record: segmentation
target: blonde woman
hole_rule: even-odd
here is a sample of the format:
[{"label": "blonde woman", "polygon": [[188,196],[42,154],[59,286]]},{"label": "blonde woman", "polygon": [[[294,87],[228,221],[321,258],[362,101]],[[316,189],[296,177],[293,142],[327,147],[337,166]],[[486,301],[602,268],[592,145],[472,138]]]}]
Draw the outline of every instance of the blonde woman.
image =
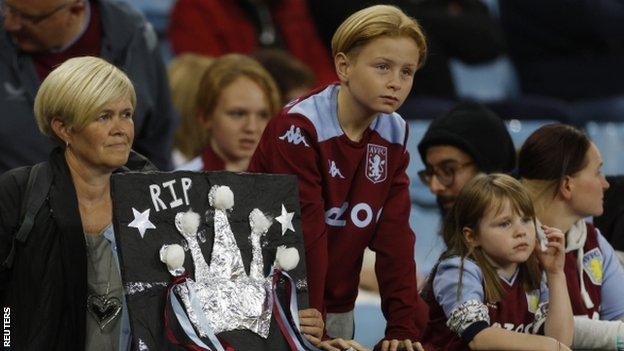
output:
[{"label": "blonde woman", "polygon": [[[68,59],[44,80],[35,99],[35,113],[40,131],[58,144],[44,164],[37,165],[38,184],[51,183],[36,192],[27,190],[32,167],[14,169],[0,176],[0,260],[13,263],[0,281],[2,305],[11,308],[11,346],[19,350],[128,350],[131,340],[112,226],[112,202],[110,192],[110,180],[113,172],[127,170],[126,165],[136,170],[154,169],[147,160],[131,152],[134,135],[133,115],[136,104],[136,97],[132,83],[124,73],[102,59],[90,57]],[[32,228],[24,242],[13,240],[17,230],[23,224],[22,209],[32,198],[40,198],[43,203],[32,219]]]}]

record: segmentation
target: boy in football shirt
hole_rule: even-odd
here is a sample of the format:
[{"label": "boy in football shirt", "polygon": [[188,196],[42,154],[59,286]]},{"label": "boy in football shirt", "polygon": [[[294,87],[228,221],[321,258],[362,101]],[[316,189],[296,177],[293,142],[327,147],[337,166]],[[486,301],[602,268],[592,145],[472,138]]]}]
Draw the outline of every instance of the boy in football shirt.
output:
[{"label": "boy in football shirt", "polygon": [[358,290],[358,283],[364,249],[368,247],[376,252],[376,269],[382,302],[381,307],[387,322],[385,338],[378,346],[383,350],[420,350],[419,339],[428,318],[427,307],[418,295],[414,254],[415,236],[409,225],[410,203],[408,191],[409,179],[406,173],[409,157],[405,146],[408,134],[406,122],[396,112],[409,94],[415,72],[423,63],[426,53],[425,37],[418,23],[394,6],[376,5],[354,13],[338,28],[332,40],[332,52],[339,82],[319,89],[288,104],[267,126],[250,164],[249,171],[271,173],[294,174],[299,177],[299,192],[305,245],[310,305],[322,312],[326,319],[327,337],[352,339],[354,334],[353,310]]}]

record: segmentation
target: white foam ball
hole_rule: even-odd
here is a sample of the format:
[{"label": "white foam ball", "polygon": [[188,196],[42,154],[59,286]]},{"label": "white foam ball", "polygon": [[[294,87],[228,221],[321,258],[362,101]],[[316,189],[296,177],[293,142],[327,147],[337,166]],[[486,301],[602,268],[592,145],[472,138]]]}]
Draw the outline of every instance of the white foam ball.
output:
[{"label": "white foam ball", "polygon": [[214,206],[216,209],[225,210],[231,209],[234,205],[234,196],[229,186],[219,186],[216,190],[214,194]]},{"label": "white foam ball", "polygon": [[278,246],[276,254],[276,265],[283,270],[288,271],[292,270],[298,265],[300,257],[297,248],[292,247],[287,249],[285,246]]},{"label": "white foam ball", "polygon": [[199,214],[189,210],[189,211],[181,213],[176,214],[176,224],[181,232],[186,235],[194,235],[198,230],[200,223],[200,218]]},{"label": "white foam ball", "polygon": [[170,271],[182,268],[184,263],[185,257],[184,249],[179,244],[174,244],[172,245],[164,245],[161,250],[161,259],[167,266]]},{"label": "white foam ball", "polygon": [[256,208],[250,213],[250,224],[252,232],[259,233],[266,233],[271,225],[272,225],[272,221],[264,215],[262,211]]}]

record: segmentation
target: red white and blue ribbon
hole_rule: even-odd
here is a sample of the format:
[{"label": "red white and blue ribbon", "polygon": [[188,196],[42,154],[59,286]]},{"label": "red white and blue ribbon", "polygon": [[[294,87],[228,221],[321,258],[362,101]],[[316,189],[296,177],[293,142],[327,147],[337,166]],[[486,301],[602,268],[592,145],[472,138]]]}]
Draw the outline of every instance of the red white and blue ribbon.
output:
[{"label": "red white and blue ribbon", "polygon": [[[275,268],[272,274],[273,287],[274,311],[274,316],[283,335],[293,351],[321,351],[307,340],[303,335],[300,329],[298,314],[298,308],[295,285],[292,278],[285,272]],[[282,276],[286,281],[286,302],[289,307],[286,313],[277,295],[277,284]]]},{"label": "red white and blue ribbon", "polygon": [[[203,330],[207,330],[211,346],[204,343],[195,330],[185,310],[182,306],[174,292],[174,286],[186,283],[187,275],[186,274],[174,278],[167,288],[167,300],[164,313],[166,337],[173,343],[182,346],[191,351],[235,351],[226,341],[219,338],[211,331],[206,318],[201,311],[201,307],[193,289],[188,285],[189,300]],[[285,272],[275,268],[272,274],[272,296],[274,317],[285,339],[292,351],[322,351],[310,343],[303,335],[300,329],[296,291],[293,279]],[[169,325],[168,306],[171,307],[178,322],[183,331],[192,343],[184,343],[178,340]],[[286,289],[286,303],[288,309],[284,308],[277,294],[277,286],[280,278],[284,278]]]},{"label": "red white and blue ribbon", "polygon": [[[198,323],[202,324],[202,329],[208,331],[208,338],[212,347],[203,342],[196,332],[190,321],[186,312],[175,295],[174,287],[186,283],[187,276],[183,275],[174,278],[167,288],[166,296],[168,301],[165,305],[164,317],[166,336],[172,343],[183,346],[188,350],[195,351],[234,351],[231,347],[224,348],[221,342],[212,331],[205,316],[201,311],[201,307],[193,289],[187,285],[189,292],[189,298],[191,306],[195,312],[198,319]],[[184,343],[178,340],[169,325],[169,319],[167,305],[171,306],[175,316],[182,329],[186,335],[193,343]]]}]

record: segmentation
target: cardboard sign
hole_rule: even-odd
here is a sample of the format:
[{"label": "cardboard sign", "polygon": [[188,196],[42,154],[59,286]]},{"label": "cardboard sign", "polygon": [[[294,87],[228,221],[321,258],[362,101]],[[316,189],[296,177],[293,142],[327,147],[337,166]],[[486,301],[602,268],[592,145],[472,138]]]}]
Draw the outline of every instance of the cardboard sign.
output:
[{"label": "cardboard sign", "polygon": [[[112,178],[113,220],[134,345],[139,350],[183,350],[183,346],[175,345],[167,335],[164,316],[166,308],[169,315],[168,326],[175,338],[183,344],[191,342],[188,333],[175,319],[175,313],[167,302],[167,287],[173,278],[159,255],[163,245],[179,244],[184,248],[184,268],[188,277],[195,280],[195,265],[188,242],[176,226],[176,215],[189,211],[199,214],[200,222],[196,238],[206,263],[210,266],[215,241],[215,208],[210,204],[208,194],[214,185],[230,187],[234,200],[233,208],[227,211],[227,221],[235,238],[244,265],[245,273],[249,275],[252,258],[252,243],[250,239],[250,213],[257,208],[271,221],[270,229],[260,238],[264,277],[270,276],[277,248],[283,246],[297,249],[300,257],[299,262],[295,268],[288,272],[294,282],[299,309],[307,308],[307,290],[304,249],[298,195],[297,180],[295,176],[218,172],[200,173],[184,171],[115,174]],[[220,332],[217,336],[238,350],[290,350],[272,314],[269,333],[266,339],[249,330],[236,330]],[[283,278],[276,288],[281,300],[285,296]],[[202,341],[207,343],[211,340],[201,336]]]}]

